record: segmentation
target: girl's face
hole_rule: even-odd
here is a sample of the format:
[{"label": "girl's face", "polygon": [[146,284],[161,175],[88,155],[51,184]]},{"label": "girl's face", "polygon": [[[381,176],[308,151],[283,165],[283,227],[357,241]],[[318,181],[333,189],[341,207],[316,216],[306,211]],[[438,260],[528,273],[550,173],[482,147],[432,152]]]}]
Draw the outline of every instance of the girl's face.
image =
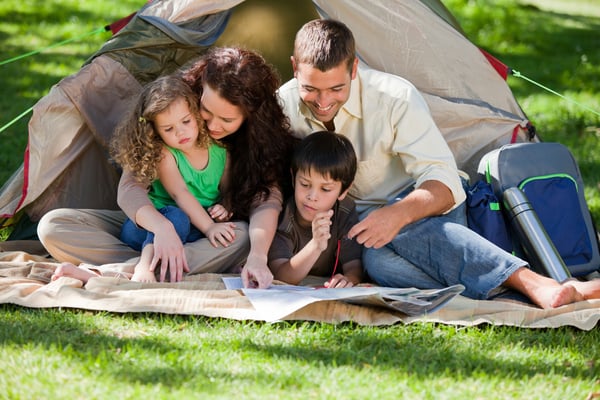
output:
[{"label": "girl's face", "polygon": [[236,132],[244,122],[245,118],[240,107],[234,105],[230,103],[222,97],[208,85],[203,84],[203,93],[200,100],[200,114],[205,123],[210,136],[216,140],[222,139]]},{"label": "girl's face", "polygon": [[184,151],[195,146],[199,133],[198,124],[196,118],[191,112],[185,99],[182,97],[176,100],[166,109],[155,116],[154,123],[155,128],[167,146]]}]

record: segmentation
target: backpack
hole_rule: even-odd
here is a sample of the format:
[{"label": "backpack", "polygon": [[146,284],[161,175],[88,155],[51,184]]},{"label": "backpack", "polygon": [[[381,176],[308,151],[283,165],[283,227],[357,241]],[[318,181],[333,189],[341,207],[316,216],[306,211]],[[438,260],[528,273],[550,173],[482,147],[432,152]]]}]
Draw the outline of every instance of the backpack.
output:
[{"label": "backpack", "polygon": [[[572,276],[579,277],[598,270],[600,266],[600,253],[597,233],[584,196],[584,185],[575,159],[566,147],[558,143],[542,142],[538,143],[518,143],[505,145],[484,155],[479,163],[478,174],[481,180],[471,187],[467,194],[468,218],[469,226],[474,230],[506,250],[528,261],[533,268],[543,273],[543,266],[535,265],[538,261],[531,253],[530,248],[538,246],[546,246],[543,240],[550,239],[548,246],[554,249]],[[533,235],[525,233],[515,225],[516,214],[508,214],[511,208],[503,194],[508,188],[517,188],[533,210],[533,217],[541,223],[540,234]],[[497,202],[493,229],[482,221],[472,209],[473,199],[477,193],[486,190],[490,193],[490,202]],[[489,215],[493,210],[485,210]]]}]

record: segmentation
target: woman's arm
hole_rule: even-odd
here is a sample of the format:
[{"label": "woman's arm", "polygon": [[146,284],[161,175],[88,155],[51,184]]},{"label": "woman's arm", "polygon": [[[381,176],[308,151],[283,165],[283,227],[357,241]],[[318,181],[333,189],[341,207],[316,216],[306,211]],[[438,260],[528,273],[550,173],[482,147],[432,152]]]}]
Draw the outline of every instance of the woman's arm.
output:
[{"label": "woman's arm", "polygon": [[250,246],[250,251],[245,265],[242,271],[242,279],[245,287],[252,287],[265,288],[269,287],[273,280],[273,276],[267,264],[268,255],[268,251],[275,235],[277,227],[279,215],[282,209],[282,197],[281,193],[278,189],[273,188],[268,199],[257,203],[250,216],[249,226]]}]

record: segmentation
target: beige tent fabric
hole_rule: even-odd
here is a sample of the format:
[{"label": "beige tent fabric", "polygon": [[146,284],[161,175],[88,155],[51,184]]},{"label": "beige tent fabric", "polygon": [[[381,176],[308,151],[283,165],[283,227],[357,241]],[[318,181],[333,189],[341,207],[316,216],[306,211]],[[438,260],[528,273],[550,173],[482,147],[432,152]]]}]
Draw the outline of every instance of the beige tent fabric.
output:
[{"label": "beige tent fabric", "polygon": [[[64,78],[50,89],[49,93],[35,104],[28,128],[28,147],[24,163],[2,188],[0,199],[0,216],[11,216],[24,208],[30,219],[36,223],[48,210],[62,207],[112,209],[117,209],[116,192],[120,173],[108,159],[107,146],[116,124],[121,120],[129,102],[140,92],[141,86],[135,75],[119,62],[119,57],[133,57],[130,51],[119,48],[117,56],[108,51],[96,56],[76,73]],[[167,0],[153,3],[142,10],[142,15],[175,23],[184,22],[233,7],[244,0]],[[176,62],[186,62],[200,53],[202,46],[190,46],[194,51],[171,52],[174,40],[168,37],[159,42],[146,38],[145,47],[138,68],[144,70],[144,76],[150,74],[150,64],[160,62],[151,79],[164,72]],[[127,34],[125,28],[104,45],[120,41],[120,35]],[[216,17],[212,22],[216,24],[220,20]],[[209,24],[208,31],[214,27]]]},{"label": "beige tent fabric", "polygon": [[181,23],[198,18],[202,16],[211,14],[230,9],[244,1],[244,0],[179,0],[175,1],[161,1],[152,3],[141,11],[139,15],[149,16],[153,16],[167,20],[176,23]]},{"label": "beige tent fabric", "polygon": [[[28,207],[28,214],[33,221],[37,221],[46,212],[53,208],[64,207],[97,208],[117,209],[116,192],[119,176],[115,167],[109,162],[104,146],[114,127],[121,118],[127,103],[140,89],[140,85],[121,65],[105,56],[100,56],[84,67],[75,75],[64,78],[60,83],[52,87],[49,94],[35,104],[29,126],[28,160],[20,179],[13,177],[16,186],[21,186],[23,182],[28,182],[20,208]],[[21,196],[21,188],[13,190],[13,197],[7,200],[7,204],[0,204],[0,214],[12,214]]]},{"label": "beige tent fabric", "polygon": [[[245,295],[240,290],[226,290],[220,274],[205,274],[187,277],[184,282],[146,284],[129,281],[125,279],[104,277],[91,279],[84,287],[79,280],[64,277],[50,283],[49,279],[57,265],[46,257],[13,251],[0,252],[0,303],[7,303],[34,308],[70,308],[124,313],[129,312],[152,312],[168,314],[196,315],[243,320],[264,320]],[[506,325],[527,328],[554,328],[562,326],[571,326],[584,330],[593,330],[600,318],[600,300],[581,302],[551,310],[544,310],[520,303],[504,301],[479,301],[457,296],[436,312],[426,315],[411,317],[386,308],[352,304],[339,300],[315,301],[288,314],[282,320],[299,320],[338,323],[351,321],[361,325],[383,326],[399,323],[430,322],[462,326],[472,326],[481,324]]]},{"label": "beige tent fabric", "polygon": [[[506,82],[496,71],[477,47],[450,25],[443,22],[438,15],[422,2],[387,0],[375,1],[313,0],[322,16],[341,20],[350,27],[356,39],[357,51],[363,61],[371,67],[404,77],[414,84],[424,96],[431,110],[433,117],[453,152],[459,167],[474,178],[476,174],[478,161],[486,152],[510,142],[515,126],[525,127],[528,122]],[[518,142],[527,140],[525,130],[519,130]]]}]

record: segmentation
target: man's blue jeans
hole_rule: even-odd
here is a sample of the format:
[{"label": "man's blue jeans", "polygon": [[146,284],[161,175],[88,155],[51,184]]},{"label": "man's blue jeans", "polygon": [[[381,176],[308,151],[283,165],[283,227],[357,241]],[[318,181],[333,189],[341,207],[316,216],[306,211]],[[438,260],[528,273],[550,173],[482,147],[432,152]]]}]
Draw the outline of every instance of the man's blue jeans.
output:
[{"label": "man's blue jeans", "polygon": [[[196,227],[192,225],[188,216],[179,207],[173,206],[166,206],[157,210],[166,217],[173,225],[183,244],[195,241],[205,236]],[[154,237],[153,233],[137,226],[129,217],[124,223],[122,227],[120,239],[125,243],[135,250],[140,251],[148,244],[153,243]]]},{"label": "man's blue jeans", "polygon": [[464,203],[448,214],[426,218],[403,228],[389,244],[379,249],[364,249],[363,254],[364,268],[372,280],[379,285],[393,287],[413,287],[421,289],[438,289],[457,284],[466,286],[463,295],[476,299],[487,299],[492,291],[498,287],[519,268],[527,266],[526,262],[508,253],[477,234],[466,226],[466,207]]}]

